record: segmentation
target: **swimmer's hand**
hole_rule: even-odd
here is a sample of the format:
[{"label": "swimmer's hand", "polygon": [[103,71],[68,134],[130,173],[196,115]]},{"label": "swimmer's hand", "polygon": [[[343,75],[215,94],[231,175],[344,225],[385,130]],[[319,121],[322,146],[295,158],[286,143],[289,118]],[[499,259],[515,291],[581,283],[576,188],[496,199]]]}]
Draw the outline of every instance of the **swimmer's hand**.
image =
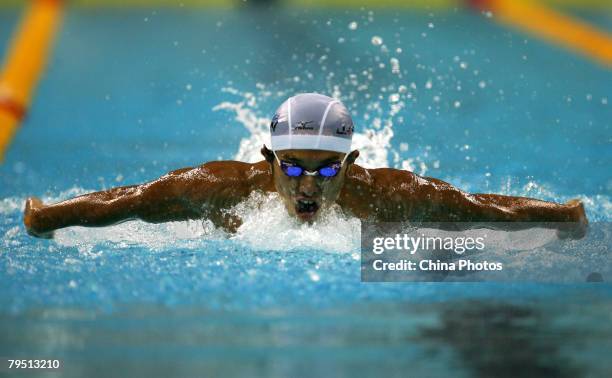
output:
[{"label": "swimmer's hand", "polygon": [[569,212],[569,222],[563,224],[557,231],[558,238],[563,239],[581,239],[586,235],[588,227],[588,222],[582,201],[578,199],[573,199],[568,201],[564,204]]},{"label": "swimmer's hand", "polygon": [[37,215],[39,211],[45,207],[42,201],[38,198],[34,197],[29,197],[26,201],[24,213],[24,224],[26,228],[27,233],[32,236],[42,238],[49,239],[53,238],[53,231],[47,232],[40,231],[37,227]]}]

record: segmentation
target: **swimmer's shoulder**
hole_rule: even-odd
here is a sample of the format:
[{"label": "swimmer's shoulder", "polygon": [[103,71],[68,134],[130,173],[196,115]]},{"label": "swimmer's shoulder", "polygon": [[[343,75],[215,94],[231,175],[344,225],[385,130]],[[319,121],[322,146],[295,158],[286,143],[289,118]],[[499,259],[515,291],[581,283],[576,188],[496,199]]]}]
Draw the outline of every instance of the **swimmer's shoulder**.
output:
[{"label": "swimmer's shoulder", "polygon": [[221,183],[225,185],[230,185],[249,186],[251,190],[262,189],[266,189],[271,179],[269,165],[265,160],[254,163],[249,163],[238,161],[228,160],[226,161],[214,161],[205,163],[195,168],[197,177],[204,179]]},{"label": "swimmer's shoulder", "polygon": [[399,185],[404,188],[415,188],[424,179],[410,171],[392,168],[364,168],[354,163],[349,175],[354,181],[363,184],[372,186],[380,190],[397,189]]}]

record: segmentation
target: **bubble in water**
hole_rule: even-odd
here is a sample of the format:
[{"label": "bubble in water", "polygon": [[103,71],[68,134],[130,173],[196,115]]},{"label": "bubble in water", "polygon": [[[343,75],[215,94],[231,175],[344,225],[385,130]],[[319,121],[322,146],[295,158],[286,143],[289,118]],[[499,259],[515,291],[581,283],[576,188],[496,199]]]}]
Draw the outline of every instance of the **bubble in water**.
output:
[{"label": "bubble in water", "polygon": [[480,81],[478,85],[481,89],[484,89],[486,86],[486,82],[484,81]]},{"label": "bubble in water", "polygon": [[435,28],[434,27],[434,25],[431,21],[429,24],[428,22],[428,27],[431,29]]},{"label": "bubble in water", "polygon": [[431,80],[428,80],[425,84],[425,88],[427,89],[431,89],[432,88],[432,84]]},{"label": "bubble in water", "polygon": [[392,70],[392,73],[397,74],[401,73],[400,72],[400,67],[399,60],[396,58],[391,58],[390,61],[391,66]]},{"label": "bubble in water", "polygon": [[454,105],[455,108],[457,108],[461,107],[461,102],[459,101],[455,101],[453,105]]},{"label": "bubble in water", "polygon": [[349,23],[348,28],[351,30],[356,30],[358,27],[358,23],[355,21],[353,21]]},{"label": "bubble in water", "polygon": [[371,43],[376,46],[378,46],[382,44],[383,43],[383,39],[381,37],[377,36],[373,36],[371,40]]}]

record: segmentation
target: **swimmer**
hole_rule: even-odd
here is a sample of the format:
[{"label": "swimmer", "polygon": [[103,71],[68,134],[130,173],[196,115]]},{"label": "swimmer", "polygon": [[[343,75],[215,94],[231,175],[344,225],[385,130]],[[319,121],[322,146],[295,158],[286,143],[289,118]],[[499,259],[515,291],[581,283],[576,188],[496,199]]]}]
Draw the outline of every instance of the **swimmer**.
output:
[{"label": "swimmer", "polygon": [[355,164],[360,151],[350,149],[354,125],[347,109],[340,101],[320,94],[306,93],[289,98],[277,110],[270,125],[271,149],[264,145],[261,151],[264,159],[256,164],[233,161],[215,161],[191,168],[178,169],[148,183],[123,187],[82,195],[59,203],[46,205],[36,197],[26,199],[24,221],[27,232],[36,237],[51,238],[54,230],[72,226],[100,227],[136,219],[153,223],[208,218],[216,225],[235,232],[241,220],[224,211],[244,200],[254,191],[278,193],[289,214],[304,222],[315,222],[320,213],[333,204],[337,204],[346,213],[361,219],[390,222],[403,221],[434,222],[564,222],[559,227],[559,236],[579,238],[585,235],[587,224],[583,203],[575,199],[562,204],[521,197],[492,194],[472,194],[464,192],[441,180],[419,176],[409,171],[387,168],[367,169]]}]

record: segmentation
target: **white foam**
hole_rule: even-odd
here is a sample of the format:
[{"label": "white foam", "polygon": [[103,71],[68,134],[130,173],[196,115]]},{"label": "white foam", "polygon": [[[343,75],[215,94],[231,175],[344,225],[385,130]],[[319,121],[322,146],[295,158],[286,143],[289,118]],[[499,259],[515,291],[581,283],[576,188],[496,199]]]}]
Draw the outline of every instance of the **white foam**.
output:
[{"label": "white foam", "polygon": [[243,223],[231,239],[256,250],[284,251],[300,249],[313,249],[339,253],[345,253],[358,250],[360,245],[360,221],[355,218],[345,216],[341,210],[336,206],[329,209],[322,209],[319,220],[311,225],[298,222],[295,218],[290,216],[276,193],[266,194],[254,192],[248,199],[235,207],[232,212],[242,218]]},{"label": "white foam", "polygon": [[152,251],[158,251],[177,248],[198,249],[202,244],[202,240],[210,240],[224,238],[225,233],[211,225],[209,221],[197,221],[169,222],[161,224],[151,224],[140,221],[131,221],[103,228],[70,227],[56,231],[54,238],[57,244],[66,247],[75,247],[84,255],[94,256],[103,251],[98,247],[103,246],[109,249],[118,248],[125,248],[131,246],[143,246]]},{"label": "white foam", "polygon": [[9,198],[5,198],[1,200],[0,201],[0,214],[3,214],[1,215],[12,213],[23,209],[24,204],[24,200],[22,198],[10,197]]}]

